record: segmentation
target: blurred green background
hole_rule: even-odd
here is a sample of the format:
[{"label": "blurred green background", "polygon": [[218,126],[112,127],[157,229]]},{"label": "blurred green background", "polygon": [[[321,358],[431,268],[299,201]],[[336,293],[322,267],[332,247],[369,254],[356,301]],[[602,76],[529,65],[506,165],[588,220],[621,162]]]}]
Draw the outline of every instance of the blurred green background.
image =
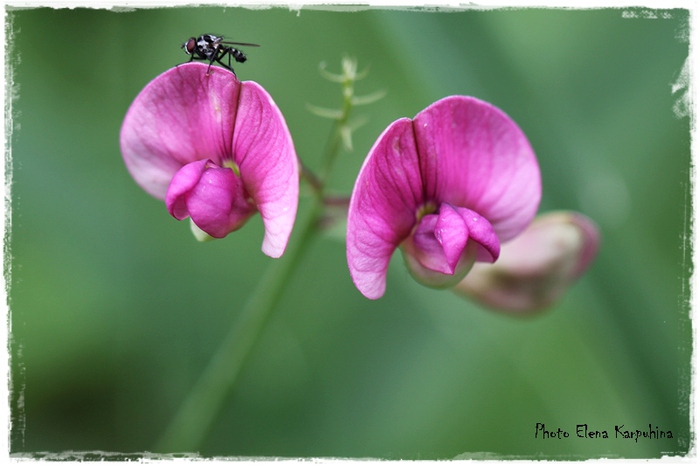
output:
[{"label": "blurred green background", "polygon": [[[11,452],[94,450],[118,452],[150,452],[221,341],[271,260],[261,253],[262,227],[259,216],[225,239],[200,245],[192,238],[188,223],[173,220],[162,203],[146,194],[129,178],[117,143],[121,122],[132,100],[153,77],[188,58],[178,46],[190,36],[211,32],[263,46],[245,50],[250,60],[235,67],[240,79],[261,82],[283,111],[301,159],[316,168],[332,124],[309,113],[304,105],[339,106],[339,87],[319,77],[317,66],[323,60],[337,73],[345,53],[371,72],[356,88],[359,95],[386,89],[385,99],[357,111],[370,119],[354,136],[354,151],[341,157],[331,184],[336,191],[349,193],[367,151],[387,124],[450,94],[473,95],[501,107],[525,130],[540,160],[544,189],[541,210],[579,210],[597,221],[604,237],[600,254],[590,270],[553,309],[535,318],[515,318],[485,310],[448,292],[425,289],[410,278],[398,256],[391,263],[386,296],[370,302],[354,288],[346,267],[344,243],[328,237],[316,242],[301,264],[199,453],[204,456],[369,457],[392,459],[445,459],[491,453],[496,457],[576,459],[602,457],[650,458],[687,452],[691,438],[689,419],[691,331],[688,288],[691,271],[690,122],[678,112],[684,91],[672,92],[688,53],[688,12],[680,10],[507,10],[440,12],[385,10],[341,11],[203,7],[124,11],[25,9],[8,12],[13,88],[11,149],[12,212],[9,257],[12,389]],[[671,430],[674,439],[615,439],[614,425]],[[571,432],[570,439],[534,439],[536,422]],[[577,423],[609,432],[611,439],[581,439],[574,436]]]}]

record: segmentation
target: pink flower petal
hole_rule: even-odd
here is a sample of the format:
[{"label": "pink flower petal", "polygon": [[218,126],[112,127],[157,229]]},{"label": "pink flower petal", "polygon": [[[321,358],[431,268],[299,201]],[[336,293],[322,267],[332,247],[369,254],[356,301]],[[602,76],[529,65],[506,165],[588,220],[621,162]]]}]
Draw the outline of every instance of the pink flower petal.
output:
[{"label": "pink flower petal", "polygon": [[186,195],[199,183],[204,172],[208,164],[211,163],[208,159],[190,163],[181,168],[172,179],[168,188],[165,199],[167,208],[170,214],[179,221],[189,217],[186,201]]},{"label": "pink flower petal", "polygon": [[431,214],[424,216],[415,230],[401,245],[404,259],[411,274],[417,281],[427,286],[439,288],[451,287],[460,282],[469,271],[480,254],[485,260],[492,261],[499,253],[500,247],[497,237],[488,221],[476,213],[464,208],[455,208],[445,203],[440,206],[439,214]]},{"label": "pink flower petal", "polygon": [[210,159],[219,165],[229,152],[241,83],[228,71],[213,66],[210,75],[206,76],[207,65],[200,63],[189,63],[172,68],[154,79],[141,91],[128,110],[121,129],[120,142],[123,157],[128,170],[134,179],[146,192],[160,199],[164,199],[169,183],[176,172],[185,164],[202,159]]},{"label": "pink flower petal", "polygon": [[241,181],[230,168],[220,168],[205,160],[190,163],[177,172],[171,183],[166,196],[166,204],[171,214],[179,220],[190,217],[197,227],[212,237],[217,238],[222,238],[241,227],[249,217],[256,212],[254,205],[248,203]]},{"label": "pink flower petal", "polygon": [[476,212],[466,208],[459,207],[455,209],[464,221],[469,233],[469,239],[478,243],[478,250],[477,261],[493,263],[499,257],[500,251],[500,242],[490,222]]},{"label": "pink flower petal", "polygon": [[409,237],[407,241],[411,241],[414,246],[411,252],[425,268],[452,276],[454,271],[469,238],[468,228],[460,215],[449,205],[443,203],[438,214],[431,214],[423,217],[414,234]]},{"label": "pink flower petal", "polygon": [[426,196],[459,207],[465,207],[477,212],[491,223],[501,243],[511,239],[524,229],[535,216],[541,197],[541,184],[539,167],[534,153],[527,139],[521,130],[504,112],[490,104],[472,97],[460,96],[450,96],[435,102],[417,115],[413,120]]},{"label": "pink flower petal", "polygon": [[[450,239],[443,246],[435,237],[436,229],[431,231],[429,235],[424,232],[417,231],[415,235],[409,236],[400,247],[407,268],[413,278],[418,282],[429,287],[443,289],[453,287],[467,274],[475,262],[478,250],[478,244],[473,241],[466,241],[463,248],[459,244],[467,234],[465,226],[461,221],[461,234],[454,234],[457,230],[449,230],[449,235],[454,242],[449,245]],[[447,261],[446,254],[452,255],[457,250],[461,251],[452,265]],[[420,223],[427,228],[430,223],[436,226],[435,220]]]},{"label": "pink flower petal", "polygon": [[299,166],[291,135],[282,114],[267,92],[256,83],[247,80],[242,85],[238,110],[231,150],[246,189],[260,212],[265,228],[265,234],[262,247],[263,252],[272,257],[278,257],[282,255],[288,242],[293,226],[297,210],[299,187]]},{"label": "pink flower petal", "polygon": [[360,171],[351,197],[348,215],[347,244],[347,256],[350,273],[357,288],[368,298],[376,299],[384,294],[386,282],[386,272],[391,256],[399,244],[408,236],[416,221],[416,211],[422,202],[422,189],[418,161],[411,120],[402,118],[391,124],[378,139],[370,151]]}]

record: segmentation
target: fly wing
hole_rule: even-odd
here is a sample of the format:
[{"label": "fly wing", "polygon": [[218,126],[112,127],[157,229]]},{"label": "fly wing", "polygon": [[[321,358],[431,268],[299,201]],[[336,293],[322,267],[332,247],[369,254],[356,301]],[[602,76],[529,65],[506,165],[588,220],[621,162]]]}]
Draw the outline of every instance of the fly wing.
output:
[{"label": "fly wing", "polygon": [[233,45],[248,46],[257,47],[261,46],[259,44],[247,43],[238,42],[228,41],[222,41],[222,44]]}]

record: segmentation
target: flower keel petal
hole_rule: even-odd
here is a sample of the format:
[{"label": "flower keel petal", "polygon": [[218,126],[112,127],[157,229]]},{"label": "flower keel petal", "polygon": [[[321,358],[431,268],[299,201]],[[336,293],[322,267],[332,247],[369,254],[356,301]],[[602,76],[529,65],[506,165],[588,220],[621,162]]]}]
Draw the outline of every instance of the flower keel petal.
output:
[{"label": "flower keel petal", "polygon": [[461,217],[468,228],[470,239],[479,244],[477,261],[482,262],[495,262],[499,256],[500,252],[500,242],[497,235],[489,221],[477,213],[469,209],[459,207],[455,209]]},{"label": "flower keel petal", "polygon": [[203,231],[215,238],[223,238],[229,233],[241,227],[248,218],[256,212],[254,206],[248,202],[241,181],[230,168],[221,168],[214,165],[209,161],[203,160],[185,165],[173,178],[166,196],[166,204],[171,214],[179,220],[189,217]]}]

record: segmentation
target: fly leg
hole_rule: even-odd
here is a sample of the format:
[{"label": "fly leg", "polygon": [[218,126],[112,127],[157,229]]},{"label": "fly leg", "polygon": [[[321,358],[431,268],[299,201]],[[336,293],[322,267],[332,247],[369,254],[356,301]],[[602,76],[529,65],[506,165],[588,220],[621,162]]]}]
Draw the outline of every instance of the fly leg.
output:
[{"label": "fly leg", "polygon": [[[216,63],[217,62],[223,67],[231,71],[237,78],[237,76],[231,65],[231,49],[229,48],[225,48],[221,54],[215,58]],[[225,64],[222,60],[227,54],[228,56],[228,65]]]}]

